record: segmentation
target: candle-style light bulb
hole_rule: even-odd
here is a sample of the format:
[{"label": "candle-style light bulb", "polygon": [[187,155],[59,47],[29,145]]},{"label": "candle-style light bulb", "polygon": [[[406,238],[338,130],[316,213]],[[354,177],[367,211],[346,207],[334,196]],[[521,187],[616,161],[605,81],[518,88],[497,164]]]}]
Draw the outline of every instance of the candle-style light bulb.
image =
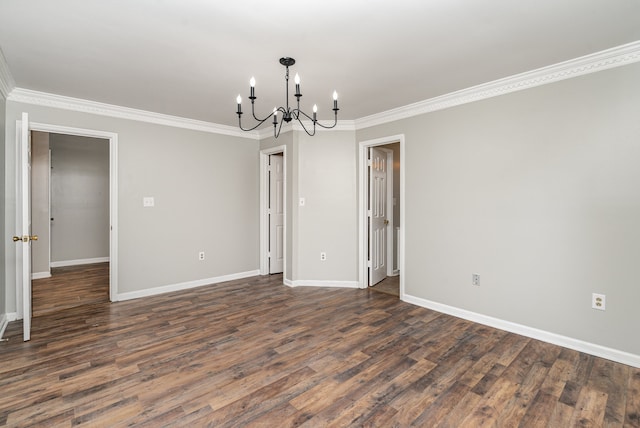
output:
[{"label": "candle-style light bulb", "polygon": [[255,85],[256,82],[254,77],[251,77],[250,81],[250,85],[252,88],[256,86]]},{"label": "candle-style light bulb", "polygon": [[337,101],[338,97],[337,91],[334,90],[333,95],[333,100],[336,101]]},{"label": "candle-style light bulb", "polygon": [[240,95],[238,95],[236,100],[237,102],[237,112],[239,115],[243,112],[242,111],[241,105],[242,99]]},{"label": "candle-style light bulb", "polygon": [[237,102],[237,104],[241,104],[242,100],[241,96],[239,95],[238,95],[236,100]]},{"label": "candle-style light bulb", "polygon": [[317,106],[315,103],[313,106],[313,121],[316,122],[317,118]]},{"label": "candle-style light bulb", "polygon": [[277,123],[277,118],[278,110],[275,108],[274,108],[273,113],[274,119],[273,118],[273,123],[275,126],[278,122]]},{"label": "candle-style light bulb", "polygon": [[[337,105],[337,101],[338,97],[337,91],[334,90],[333,94],[334,106],[334,110],[336,110],[338,109]],[[336,113],[337,115],[337,112]]]},{"label": "candle-style light bulb", "polygon": [[295,91],[295,96],[298,97],[298,102],[301,95],[300,90],[300,78],[297,72],[294,78],[296,93]]},{"label": "candle-style light bulb", "polygon": [[255,79],[253,76],[250,80],[250,98],[252,101],[252,103],[255,98]]}]

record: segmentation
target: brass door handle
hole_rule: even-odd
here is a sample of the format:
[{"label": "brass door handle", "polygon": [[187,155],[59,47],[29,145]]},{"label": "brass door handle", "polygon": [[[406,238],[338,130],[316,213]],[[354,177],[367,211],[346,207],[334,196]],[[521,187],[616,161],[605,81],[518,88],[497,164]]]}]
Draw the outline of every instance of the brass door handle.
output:
[{"label": "brass door handle", "polygon": [[389,224],[389,220],[385,219],[384,222],[385,225],[388,225]]},{"label": "brass door handle", "polygon": [[30,236],[26,235],[21,237],[19,236],[13,236],[13,241],[16,242],[22,241],[23,242],[36,241],[38,240],[38,236],[36,235],[32,235]]}]

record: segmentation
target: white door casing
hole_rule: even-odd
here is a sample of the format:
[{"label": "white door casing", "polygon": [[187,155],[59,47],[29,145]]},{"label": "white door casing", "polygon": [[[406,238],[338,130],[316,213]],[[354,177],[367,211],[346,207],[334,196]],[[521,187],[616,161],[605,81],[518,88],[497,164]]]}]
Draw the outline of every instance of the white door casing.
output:
[{"label": "white door casing", "polygon": [[[398,238],[398,253],[397,264],[399,272],[405,272],[405,232],[406,228],[405,215],[405,206],[406,202],[405,191],[405,137],[402,133],[369,140],[359,141],[358,146],[358,267],[358,282],[360,288],[368,288],[368,236],[369,232],[368,221],[368,155],[370,147],[380,146],[395,143],[400,143],[400,157],[399,161],[400,189],[399,197],[400,212]],[[405,283],[406,275],[400,274],[400,300],[406,300]]]},{"label": "white door casing", "polygon": [[30,203],[31,199],[30,190],[30,131],[28,113],[22,113],[22,119],[16,124],[19,131],[19,139],[17,137],[16,160],[16,235],[13,239],[16,243],[16,287],[20,292],[22,317],[23,321],[23,341],[30,341],[31,317],[31,216]]},{"label": "white door casing", "polygon": [[269,155],[269,253],[269,274],[283,273],[284,263],[284,170],[283,155]]},{"label": "white door casing", "polygon": [[[22,160],[26,157],[22,154],[24,129],[28,139],[31,131],[83,136],[94,138],[108,139],[110,143],[110,190],[110,237],[109,276],[110,300],[114,302],[119,300],[118,293],[118,177],[118,134],[110,132],[69,127],[57,125],[28,122],[25,118],[26,113],[23,113],[23,120],[17,124],[16,132],[16,222],[18,227],[22,227],[23,212],[30,214],[30,209],[21,208],[26,204],[30,207],[30,200],[29,187],[23,187],[25,169]],[[26,297],[23,285],[26,271],[26,277],[31,278],[30,254],[27,258],[17,254],[16,261],[16,289],[17,319],[27,319],[30,328],[30,317],[25,316],[31,313],[31,292],[30,281]],[[30,180],[30,174],[27,174],[25,180]],[[24,265],[25,258],[28,262],[29,266]],[[29,165],[26,171],[30,171]],[[27,155],[27,166],[29,160]]]},{"label": "white door casing", "polygon": [[286,144],[274,147],[260,150],[260,237],[260,275],[265,275],[269,274],[269,216],[268,212],[269,206],[269,156],[275,154],[282,154],[283,162],[283,204],[284,208],[283,223],[283,252],[284,256],[283,265],[283,283],[287,284],[289,281],[287,278],[287,212],[287,157]]},{"label": "white door casing", "polygon": [[387,231],[389,222],[387,218],[387,153],[380,149],[372,147],[369,150],[369,265],[369,286],[373,286],[384,279],[387,273]]}]

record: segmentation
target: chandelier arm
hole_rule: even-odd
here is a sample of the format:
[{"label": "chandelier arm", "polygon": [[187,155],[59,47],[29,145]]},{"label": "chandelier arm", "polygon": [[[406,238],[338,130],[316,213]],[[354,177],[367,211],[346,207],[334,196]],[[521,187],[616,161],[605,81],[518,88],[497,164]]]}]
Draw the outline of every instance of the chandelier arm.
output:
[{"label": "chandelier arm", "polygon": [[260,122],[264,122],[271,118],[273,114],[273,112],[263,119],[257,118],[255,112],[253,99],[252,102],[252,115],[255,120]]},{"label": "chandelier arm", "polygon": [[258,120],[258,122],[254,127],[248,128],[243,128],[241,122],[241,117],[239,114],[239,126],[241,130],[246,131],[252,131],[259,127],[260,126],[270,118],[273,114],[262,120]]},{"label": "chandelier arm", "polygon": [[300,115],[302,115],[308,119],[308,120],[313,122],[314,121],[312,117],[307,114],[303,111],[298,108],[296,109],[294,109],[293,112],[295,112],[296,116],[296,119],[299,120]]},{"label": "chandelier arm", "polygon": [[[277,124],[274,124],[274,137],[277,139],[279,137],[280,133],[284,120],[281,120],[278,127]],[[281,107],[280,107],[279,110],[283,108]],[[277,131],[276,133],[276,129],[277,127]]]},{"label": "chandelier arm", "polygon": [[334,122],[334,124],[329,126],[322,125],[319,121],[316,121],[316,122],[319,126],[323,128],[328,129],[334,128],[337,124],[337,110],[336,112],[334,108],[335,113]]},{"label": "chandelier arm", "polygon": [[[306,133],[310,136],[314,136],[316,131],[315,126],[316,122],[313,122],[313,132],[311,133],[309,132],[300,118],[298,116],[297,120],[300,124]],[[302,114],[308,117],[303,111]]]}]

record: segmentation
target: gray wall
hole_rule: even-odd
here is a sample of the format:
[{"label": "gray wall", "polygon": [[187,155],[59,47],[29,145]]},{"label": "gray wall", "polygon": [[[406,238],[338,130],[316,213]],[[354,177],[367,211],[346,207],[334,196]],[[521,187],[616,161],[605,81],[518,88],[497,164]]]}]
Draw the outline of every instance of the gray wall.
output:
[{"label": "gray wall", "polygon": [[[357,250],[357,223],[356,154],[354,148],[355,132],[349,131],[325,132],[309,137],[305,132],[298,132],[298,160],[299,164],[298,197],[305,197],[305,206],[298,207],[297,250],[293,257],[297,259],[298,270],[296,279],[304,280],[337,281],[357,281]],[[321,251],[328,253],[326,261],[319,260]]]},{"label": "gray wall", "polygon": [[32,255],[32,274],[50,274],[50,227],[49,204],[49,178],[50,174],[49,157],[49,149],[50,141],[48,133],[32,131],[31,136],[31,205],[32,225],[31,229],[33,234],[38,236],[38,240],[31,243]]},{"label": "gray wall", "polygon": [[[405,133],[406,143],[406,225],[405,286],[409,295],[639,355],[637,304],[640,300],[637,271],[640,254],[640,143],[640,63],[588,75],[358,131],[358,141]],[[592,292],[607,294],[607,311],[591,310]],[[471,274],[481,274],[481,286],[471,286]]]},{"label": "gray wall", "polygon": [[[312,138],[302,131],[290,131],[280,135],[278,139],[271,137],[262,140],[260,146],[261,150],[281,145],[287,145],[287,257],[285,278],[294,281],[357,281],[357,208],[355,167],[356,153],[352,150],[356,132],[319,132]],[[327,261],[320,261],[320,251],[327,252]],[[299,197],[304,197],[306,202],[304,207],[299,206]]]},{"label": "gray wall", "polygon": [[109,258],[109,228],[110,224],[109,209],[109,165],[109,140],[59,134],[50,134],[51,160],[51,215],[54,219],[51,223],[51,262],[71,262],[86,259]]},{"label": "gray wall", "polygon": [[[119,218],[119,292],[124,293],[250,271],[258,270],[258,209],[259,205],[258,180],[258,141],[51,108],[8,101],[7,106],[7,128],[5,134],[11,141],[15,140],[15,122],[23,111],[27,111],[32,122],[114,132],[118,134]],[[6,161],[7,195],[5,232],[15,225],[14,164]],[[10,268],[6,273],[8,312],[15,312],[15,272]],[[144,208],[141,203],[144,196],[155,196],[155,208]],[[9,266],[16,264],[13,249],[5,239],[5,250],[9,248],[13,251],[5,257]],[[7,145],[6,159],[15,159],[14,146]],[[198,261],[198,251],[206,251],[206,260]]]}]

